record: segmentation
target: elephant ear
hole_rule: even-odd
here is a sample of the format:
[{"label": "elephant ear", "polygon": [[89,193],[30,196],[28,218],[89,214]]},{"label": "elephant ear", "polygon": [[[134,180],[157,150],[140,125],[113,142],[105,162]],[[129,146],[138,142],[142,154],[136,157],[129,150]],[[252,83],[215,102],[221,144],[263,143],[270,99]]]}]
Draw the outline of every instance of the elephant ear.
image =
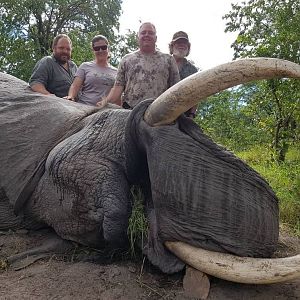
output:
[{"label": "elephant ear", "polygon": [[15,207],[17,213],[33,191],[40,178],[43,173],[45,161],[50,150],[62,140],[66,137],[77,131],[83,126],[81,120],[86,116],[98,110],[97,108],[90,107],[82,105],[53,96],[46,96],[31,91],[27,83],[12,76],[6,74],[0,73],[0,167],[0,186],[4,191],[11,205]]},{"label": "elephant ear", "polygon": [[[204,134],[196,124],[184,117],[179,117],[175,124],[152,127],[146,124],[139,111],[136,115],[136,119],[139,124],[135,133],[137,142],[147,158],[149,178],[151,183],[151,192],[155,217],[155,227],[149,226],[155,229],[154,234],[149,234],[150,238],[157,236],[156,241],[162,245],[168,241],[181,241],[196,247],[214,251],[231,253],[239,256],[262,257],[269,257],[274,251],[277,245],[279,225],[278,220],[278,201],[273,191],[267,183],[259,174],[230,152],[216,144]],[[156,251],[157,259],[149,258],[161,268],[163,261],[162,252]],[[142,111],[147,103],[142,103],[136,109]],[[155,245],[154,241],[149,245]]]}]

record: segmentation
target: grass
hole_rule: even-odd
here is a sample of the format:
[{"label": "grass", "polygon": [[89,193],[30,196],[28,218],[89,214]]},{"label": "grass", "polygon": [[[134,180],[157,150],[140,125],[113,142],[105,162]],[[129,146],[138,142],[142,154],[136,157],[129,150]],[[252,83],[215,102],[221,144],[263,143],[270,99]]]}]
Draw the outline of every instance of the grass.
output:
[{"label": "grass", "polygon": [[277,163],[271,159],[271,152],[265,149],[268,149],[262,146],[258,146],[249,150],[237,153],[238,156],[244,160],[267,180],[279,199],[280,213],[280,219],[281,223],[289,228],[292,232],[298,236],[300,236],[300,147],[292,147],[287,154],[285,162],[281,163]]},{"label": "grass", "polygon": [[130,244],[130,252],[132,257],[136,257],[137,254],[136,249],[137,243],[142,247],[144,243],[148,230],[148,223],[144,213],[144,206],[143,208],[144,198],[141,190],[137,187],[133,186],[131,190],[132,208],[132,214],[129,220],[129,224],[127,232]]}]

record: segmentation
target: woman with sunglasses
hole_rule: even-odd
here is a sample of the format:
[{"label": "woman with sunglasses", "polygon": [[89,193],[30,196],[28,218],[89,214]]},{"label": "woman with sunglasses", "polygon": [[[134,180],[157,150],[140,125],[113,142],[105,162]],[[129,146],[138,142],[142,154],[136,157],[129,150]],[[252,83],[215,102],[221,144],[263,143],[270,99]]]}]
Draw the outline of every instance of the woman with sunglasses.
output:
[{"label": "woman with sunglasses", "polygon": [[97,102],[106,97],[114,84],[116,76],[118,70],[109,64],[109,45],[108,41],[106,37],[102,35],[96,35],[93,39],[91,44],[95,59],[89,62],[85,62],[80,65],[77,71],[73,82],[69,90],[68,94],[65,98],[69,100],[75,101],[89,105],[95,106]]}]

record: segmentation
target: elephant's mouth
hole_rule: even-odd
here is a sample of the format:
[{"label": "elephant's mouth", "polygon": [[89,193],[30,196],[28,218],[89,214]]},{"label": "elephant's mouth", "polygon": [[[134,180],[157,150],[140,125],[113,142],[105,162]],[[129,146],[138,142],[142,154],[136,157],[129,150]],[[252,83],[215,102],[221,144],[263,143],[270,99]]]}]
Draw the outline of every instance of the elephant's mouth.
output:
[{"label": "elephant's mouth", "polygon": [[[255,80],[268,79],[279,77],[287,77],[300,78],[300,66],[294,63],[283,60],[268,58],[253,58],[240,60],[225,64],[206,71],[197,73],[185,79],[168,90],[159,97],[149,106],[144,115],[144,119],[147,124],[151,126],[157,126],[170,124],[176,120],[181,114],[199,102],[204,100],[208,97],[223,90],[237,85]],[[211,275],[228,280],[243,283],[261,284],[281,282],[294,279],[300,277],[300,254],[289,258],[269,259],[242,257],[200,249],[179,241],[177,242],[172,242],[166,241],[165,246],[183,261],[197,269]]]}]

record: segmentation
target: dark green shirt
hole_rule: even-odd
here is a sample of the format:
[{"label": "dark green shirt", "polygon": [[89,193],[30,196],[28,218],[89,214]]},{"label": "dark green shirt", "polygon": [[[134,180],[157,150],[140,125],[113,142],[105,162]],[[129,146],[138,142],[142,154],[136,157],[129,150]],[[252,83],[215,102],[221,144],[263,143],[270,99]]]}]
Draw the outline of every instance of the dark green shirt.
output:
[{"label": "dark green shirt", "polygon": [[34,84],[40,83],[44,85],[47,91],[54,94],[58,97],[63,97],[68,95],[68,92],[74,78],[74,76],[77,70],[77,67],[75,63],[71,61],[68,62],[69,66],[69,70],[67,70],[52,56],[46,56],[39,61],[35,66],[32,74],[29,80],[29,85],[31,86]]},{"label": "dark green shirt", "polygon": [[179,69],[180,78],[181,80],[197,72],[198,71],[197,67],[194,66],[191,62],[186,59],[184,59],[184,62],[180,70]]}]

